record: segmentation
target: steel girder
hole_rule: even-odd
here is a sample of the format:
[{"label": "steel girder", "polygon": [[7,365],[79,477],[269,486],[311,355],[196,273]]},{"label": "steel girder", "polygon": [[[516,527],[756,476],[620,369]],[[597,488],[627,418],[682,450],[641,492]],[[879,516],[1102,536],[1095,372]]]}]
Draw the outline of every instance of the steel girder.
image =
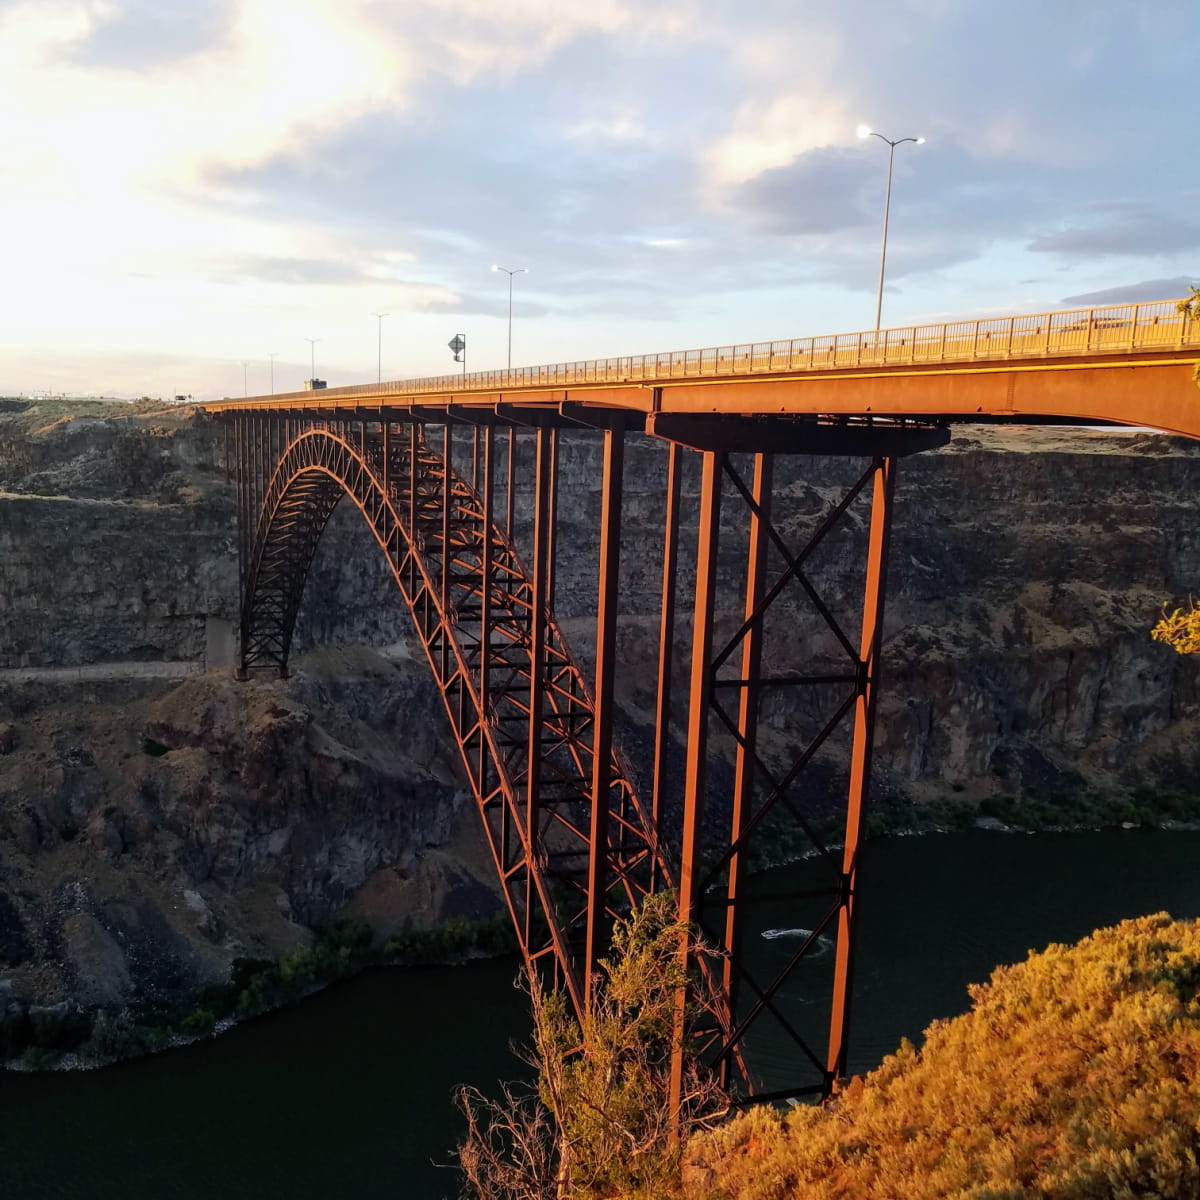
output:
[{"label": "steel girder", "polygon": [[[243,589],[241,672],[270,667],[286,673],[295,618],[315,548],[341,495],[350,495],[386,555],[445,703],[527,965],[557,975],[579,1013],[586,1009],[611,920],[652,889],[675,886],[662,842],[680,847],[679,911],[718,952],[693,966],[709,1005],[697,1021],[686,994],[677,1007],[675,1078],[682,1079],[684,1047],[701,1048],[737,1095],[757,1099],[829,1092],[845,1072],[856,919],[859,852],[870,759],[895,458],[945,440],[944,431],[922,427],[838,432],[842,451],[877,455],[798,547],[773,515],[773,454],[746,455],[719,420],[658,433],[668,441],[660,639],[650,808],[642,807],[611,735],[625,417],[589,414],[604,433],[595,676],[590,688],[554,620],[556,435],[568,412],[506,405],[492,413],[410,407],[337,419],[291,412],[228,414],[237,472]],[[764,976],[749,965],[744,924],[753,897],[747,879],[757,839],[776,835],[781,819],[800,833],[829,872],[819,914],[786,963]],[[854,641],[808,577],[809,559],[835,529],[846,527],[869,495],[859,637]],[[797,587],[825,623],[841,654],[841,665],[771,675],[767,616],[783,591]],[[674,790],[669,779],[675,615],[684,581],[692,583],[691,663],[679,830],[662,835]],[[798,1030],[781,1000],[785,983],[837,930],[826,1044]],[[758,733],[766,698],[784,689],[827,709],[787,763],[763,754]],[[816,828],[802,783],[820,750],[836,745],[849,770],[840,845]],[[722,491],[743,513],[748,531],[740,625],[719,593]],[[764,1085],[752,1054],[764,1021],[773,1021],[799,1053],[801,1068],[784,1088]],[[691,446],[701,465],[695,572],[680,566],[683,448]],[[709,776],[710,727],[732,746],[732,797],[718,811]],[[783,452],[813,449],[810,429],[765,425],[758,435]],[[529,567],[517,553],[515,491],[528,484]],[[465,475],[453,469],[469,435],[470,463]],[[532,446],[532,459],[517,466],[517,440]],[[717,813],[729,829],[714,840],[712,822]]]},{"label": "steel girder", "polygon": [[[845,1074],[856,922],[857,882],[879,671],[885,577],[896,460],[875,457],[799,546],[792,545],[772,516],[774,458],[762,452],[753,456],[753,477],[748,481],[728,453],[708,450],[703,457],[698,523],[679,910],[716,952],[707,969],[719,974],[723,1013],[705,1029],[692,1030],[702,1051],[737,1095],[758,1101],[830,1093]],[[785,827],[800,834],[810,853],[827,868],[827,882],[789,896],[817,906],[810,927],[799,929],[794,951],[765,977],[749,965],[744,923],[755,899],[747,880],[748,867],[771,857],[771,840]],[[807,575],[808,560],[835,530],[845,527],[856,500],[868,496],[870,505],[863,569],[859,637],[854,641]],[[840,666],[772,675],[764,673],[768,616],[775,601],[794,585],[822,620],[840,654]],[[718,636],[718,552],[723,486],[748,517],[743,618],[733,635]],[[822,954],[835,939],[826,1045],[815,1045],[780,1003],[782,991],[801,963]],[[848,791],[837,842],[818,829],[804,775],[820,751],[833,747],[839,734],[848,743]],[[758,735],[765,696],[790,691],[816,722],[810,737],[791,747],[787,761],[765,760]],[[727,832],[711,844],[713,797],[708,777],[710,726],[724,733],[733,746],[734,766]],[[799,1061],[794,1083],[770,1088],[762,1083],[751,1052],[766,1020],[773,1022],[775,1042],[789,1043]],[[677,1031],[675,1090],[683,1070],[682,1030]]]},{"label": "steel girder", "polygon": [[[582,1012],[610,920],[640,899],[654,880],[670,879],[654,830],[611,743],[611,707],[616,557],[619,540],[621,433],[608,433],[597,652],[599,708],[550,611],[552,580],[553,430],[535,428],[534,567],[527,572],[506,532],[494,522],[495,432],[490,424],[472,435],[471,485],[453,471],[454,441],[449,424],[432,443],[422,422],[267,420],[234,421],[242,528],[255,530],[244,542],[241,673],[268,666],[286,674],[294,622],[315,548],[335,506],[344,494],[358,507],[387,558],[444,701],[481,816],[500,881],[528,967],[557,973],[578,1011]],[[507,462],[512,479],[512,431]]]}]

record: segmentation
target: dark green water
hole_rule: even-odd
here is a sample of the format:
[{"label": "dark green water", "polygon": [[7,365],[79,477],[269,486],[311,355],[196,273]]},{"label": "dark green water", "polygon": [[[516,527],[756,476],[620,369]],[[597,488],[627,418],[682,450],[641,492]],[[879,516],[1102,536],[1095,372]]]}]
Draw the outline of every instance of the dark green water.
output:
[{"label": "dark green water", "polygon": [[[459,1131],[450,1096],[458,1083],[473,1082],[486,1089],[521,1072],[506,1045],[526,1032],[522,996],[510,986],[516,965],[508,961],[454,969],[376,972],[330,990],[296,1007],[184,1050],[98,1072],[33,1076],[0,1073],[0,1196],[5,1200],[265,1200],[430,1199],[457,1194],[456,1177],[431,1162],[448,1162]],[[971,834],[875,842],[869,849],[854,1023],[853,1070],[868,1069],[905,1036],[917,1037],[930,1020],[965,1010],[967,984],[1051,941],[1073,941],[1097,926],[1164,908],[1180,917],[1200,917],[1200,833],[1111,832],[1035,836]],[[762,930],[802,927],[805,915],[775,903],[755,914],[750,942],[763,970],[789,954],[789,937],[762,939]],[[824,986],[820,960],[789,983],[787,1004],[801,1026]],[[788,1055],[764,1046],[766,1074],[786,1074]],[[792,882],[817,868],[801,863],[763,881],[771,886],[786,874]]]}]

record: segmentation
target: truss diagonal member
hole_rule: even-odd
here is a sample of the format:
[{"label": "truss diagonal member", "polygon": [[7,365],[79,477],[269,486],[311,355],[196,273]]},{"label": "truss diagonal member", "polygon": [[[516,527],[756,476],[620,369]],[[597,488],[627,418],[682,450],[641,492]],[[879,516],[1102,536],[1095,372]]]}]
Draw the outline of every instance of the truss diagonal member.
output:
[{"label": "truss diagonal member", "polygon": [[[609,847],[609,820],[613,786],[612,723],[615,660],[624,457],[624,428],[604,431],[595,675],[595,705],[596,719],[592,762],[590,842],[593,848]],[[585,985],[589,1009],[592,1003],[596,968],[604,951],[608,926],[599,898],[606,894],[609,854],[594,852],[589,859],[588,893],[594,899],[588,911],[585,955]]]},{"label": "truss diagonal member", "polygon": [[[741,836],[742,842],[752,835],[776,803],[786,800],[787,789],[846,716],[858,698],[857,691],[848,697],[808,745],[782,779],[778,781],[745,823]],[[789,805],[789,809],[816,850],[831,868],[838,871],[838,865],[831,852],[801,812]],[[717,878],[732,854],[740,848],[739,843],[730,843],[712,864],[701,885],[702,890],[707,889]]]},{"label": "truss diagonal member", "polygon": [[[483,705],[479,696],[472,693],[447,613],[441,607],[429,573],[434,563],[427,567],[410,551],[411,541],[404,536],[403,523],[389,500],[380,509],[375,503],[383,488],[380,482],[346,442],[328,433],[311,431],[300,434],[296,456],[290,459],[286,453],[277,471],[278,479],[291,480],[311,470],[327,476],[351,497],[369,521],[372,510],[385,516],[385,525],[371,525],[374,536],[388,556],[391,568],[415,618],[417,631],[440,687],[478,802],[482,803],[480,780],[465,742],[462,702],[469,696],[474,711],[467,725],[482,724],[485,736],[491,738],[486,723],[481,722]],[[528,881],[525,900],[526,953],[531,956],[540,952],[532,939],[530,919],[535,899],[548,935],[548,944],[562,965],[565,981],[576,1005],[583,999],[572,968],[572,954],[567,940],[554,915],[554,901],[537,866],[537,848],[528,839],[528,825],[523,847]],[[502,776],[502,757],[494,745],[489,755]],[[253,579],[246,588],[252,604],[255,591]],[[510,889],[507,893],[514,919],[517,915]],[[402,543],[407,543],[399,559],[393,551]],[[277,494],[286,494],[286,483],[277,489]],[[419,598],[413,585],[419,579]],[[497,861],[501,871],[507,864]]]},{"label": "truss diagonal member", "polygon": [[[757,610],[746,619],[713,661],[714,672],[722,666],[754,625],[762,622],[766,611],[793,577],[800,574],[804,563],[825,537],[837,524],[871,479],[872,473],[869,468],[845,494],[839,502],[822,520],[798,555],[793,556],[768,521],[768,529],[772,542],[785,561],[786,569],[763,597]],[[858,661],[854,649],[826,609],[823,615],[851,658]],[[754,513],[754,500],[738,475],[727,467],[727,472]],[[809,596],[824,607],[809,585]]]},{"label": "truss diagonal member", "polygon": [[835,903],[823,916],[776,974],[772,981],[764,987],[760,986],[749,972],[739,965],[740,977],[757,995],[756,1002],[728,1033],[722,1052],[726,1054],[739,1042],[762,1011],[769,1010],[784,1027],[797,1045],[804,1051],[818,1071],[825,1075],[826,1068],[808,1046],[808,1042],[790,1024],[774,1003],[774,996],[790,976],[799,962],[809,954],[823,932],[840,912],[840,905]]},{"label": "truss diagonal member", "polygon": [[[543,529],[540,584],[526,575],[508,538],[492,521],[494,474],[487,461],[470,467],[479,495],[454,472],[453,457],[460,448],[447,439],[430,448],[420,425],[408,425],[408,437],[394,436],[386,424],[368,421],[294,422],[285,427],[289,438],[237,437],[246,446],[272,443],[275,464],[253,451],[260,474],[244,473],[242,527],[258,530],[254,554],[247,553],[244,630],[257,629],[252,645],[258,661],[286,665],[295,615],[314,548],[340,496],[350,494],[384,551],[413,619],[455,733],[527,963],[552,960],[577,1009],[584,1003],[588,912],[611,910],[608,895],[620,890],[631,900],[644,893],[651,861],[662,879],[668,870],[615,747],[608,753],[607,788],[597,797],[592,786],[598,752],[596,703],[549,610],[551,528]],[[504,738],[513,716],[529,730],[540,707],[542,737]],[[598,894],[588,891],[588,861],[600,857],[605,888]],[[606,836],[597,842],[589,827],[597,805],[610,815]],[[490,456],[491,431],[473,439],[473,453]],[[588,900],[578,910],[562,906],[563,888]]]},{"label": "truss diagonal member", "polygon": [[[766,524],[767,535],[783,558],[787,567],[784,578],[795,578],[806,593],[814,607],[824,620],[841,645],[848,658],[857,662],[854,648],[830,610],[812,585],[806,574],[795,560],[782,538],[768,520]],[[758,511],[759,504],[749,493],[744,482],[731,465],[727,464],[727,471],[737,489],[754,511]],[[818,539],[809,543],[805,550],[805,556],[820,543]],[[821,537],[832,527],[823,525]],[[765,606],[759,606],[759,614],[765,613]]]}]

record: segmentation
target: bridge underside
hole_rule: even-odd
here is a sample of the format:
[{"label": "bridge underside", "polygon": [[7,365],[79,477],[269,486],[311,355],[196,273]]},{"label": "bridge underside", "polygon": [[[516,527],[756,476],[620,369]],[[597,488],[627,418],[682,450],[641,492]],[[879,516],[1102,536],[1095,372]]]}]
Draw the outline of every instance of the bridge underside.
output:
[{"label": "bridge underside", "polygon": [[[582,1012],[613,920],[653,889],[677,888],[680,915],[699,926],[714,954],[694,967],[717,993],[717,1005],[688,1031],[738,1095],[763,1098],[828,1092],[845,1072],[860,838],[867,793],[896,459],[947,441],[947,429],[925,419],[794,420],[680,415],[647,422],[640,413],[568,404],[493,407],[384,407],[330,413],[281,408],[224,412],[229,460],[236,465],[243,592],[240,672],[287,671],[294,625],[313,555],[333,509],[345,495],[359,508],[387,560],[441,693],[527,966],[556,980]],[[662,454],[659,533],[625,529],[658,556],[662,588],[651,749],[633,770],[613,742],[626,437],[650,424]],[[590,430],[600,445],[600,501],[590,547],[597,570],[589,607],[596,633],[586,672],[555,621],[556,563],[562,549],[558,497],[574,484],[560,470],[560,434]],[[763,962],[753,914],[760,895],[750,871],[778,859],[784,846],[790,856],[815,855],[825,879],[793,896],[795,917],[785,954]],[[776,486],[787,456],[807,453],[853,456],[844,492],[816,515],[792,511],[793,488]],[[825,598],[809,578],[812,565],[839,538],[860,562],[854,597]],[[813,645],[800,645],[787,615],[798,603],[818,615],[824,633]],[[789,989],[805,990],[803,1020]],[[842,793],[830,806],[830,779]]]}]

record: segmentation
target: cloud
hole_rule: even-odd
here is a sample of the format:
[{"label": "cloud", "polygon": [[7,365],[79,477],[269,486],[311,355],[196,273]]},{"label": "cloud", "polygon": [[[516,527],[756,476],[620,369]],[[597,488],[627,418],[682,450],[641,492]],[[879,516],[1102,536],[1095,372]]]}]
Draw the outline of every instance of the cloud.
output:
[{"label": "cloud", "polygon": [[1162,105],[1163,89],[1191,77],[1188,39],[1162,39],[1162,27],[1187,28],[1195,0],[1171,0],[1117,23],[1100,7],[1013,0],[1004,8],[942,0],[758,0],[402,0],[0,0],[0,120],[7,132],[0,170],[11,237],[5,265],[13,303],[7,339],[33,348],[62,336],[79,347],[162,346],[238,361],[256,346],[284,351],[302,335],[320,334],[331,361],[374,363],[375,310],[397,313],[441,354],[440,315],[459,314],[482,361],[491,331],[503,356],[504,290],[486,270],[493,260],[533,269],[516,284],[516,310],[531,321],[526,344],[548,360],[628,345],[712,343],[782,325],[802,329],[856,322],[876,284],[887,147],[853,139],[858,121],[878,123],[889,136],[927,135],[927,145],[896,150],[888,262],[889,311],[953,312],[1012,297],[1048,309],[1062,291],[1092,295],[1116,278],[1182,277],[1200,241],[1200,190],[1187,105]]},{"label": "cloud", "polygon": [[1200,282],[1200,273],[1190,277],[1184,276],[1162,279],[1155,279],[1064,297],[1060,303],[1072,307],[1096,307],[1158,301],[1186,296],[1190,288]]},{"label": "cloud", "polygon": [[1200,220],[1190,216],[1165,213],[1149,202],[1125,202],[1091,206],[1095,215],[1088,224],[1071,226],[1054,233],[1041,236],[1030,243],[1028,248],[1033,252],[1054,253],[1073,258],[1130,255],[1161,255],[1200,248]]},{"label": "cloud", "polygon": [[228,29],[233,10],[232,0],[190,0],[186,3],[165,3],[161,0],[125,0],[120,7],[110,3],[100,10],[103,15],[86,37],[74,46],[69,59],[78,66],[113,68],[130,71],[143,71],[169,65],[191,56],[212,52]]},{"label": "cloud", "polygon": [[882,212],[882,197],[871,194],[879,191],[879,174],[875,160],[857,148],[829,147],[806,153],[787,165],[766,170],[731,192],[726,203],[746,213],[760,230],[766,233],[792,235],[829,234],[866,225],[880,219]]},{"label": "cloud", "polygon": [[[311,295],[319,289],[339,290],[349,299],[353,292],[367,291],[371,297],[386,295],[388,307],[399,313],[454,313],[503,317],[507,311],[507,299],[497,293],[460,291],[437,282],[404,278],[396,273],[394,265],[384,261],[369,262],[348,253],[336,257],[318,258],[248,257],[219,264],[204,264],[206,277],[218,283],[239,285],[258,284],[278,287],[303,286]],[[552,309],[545,304],[524,297],[514,302],[514,314],[524,317],[544,316]],[[368,307],[373,301],[355,299],[350,302]]]},{"label": "cloud", "polygon": [[327,259],[250,257],[239,261],[206,268],[210,277],[237,282],[261,282],[285,284],[322,285],[356,284],[377,281],[377,275],[347,259]]},{"label": "cloud", "polygon": [[742,104],[734,119],[733,127],[710,146],[704,157],[708,175],[717,187],[741,184],[771,170],[786,166],[806,152],[835,144],[844,138],[853,124],[845,99],[835,92],[815,88]]}]

